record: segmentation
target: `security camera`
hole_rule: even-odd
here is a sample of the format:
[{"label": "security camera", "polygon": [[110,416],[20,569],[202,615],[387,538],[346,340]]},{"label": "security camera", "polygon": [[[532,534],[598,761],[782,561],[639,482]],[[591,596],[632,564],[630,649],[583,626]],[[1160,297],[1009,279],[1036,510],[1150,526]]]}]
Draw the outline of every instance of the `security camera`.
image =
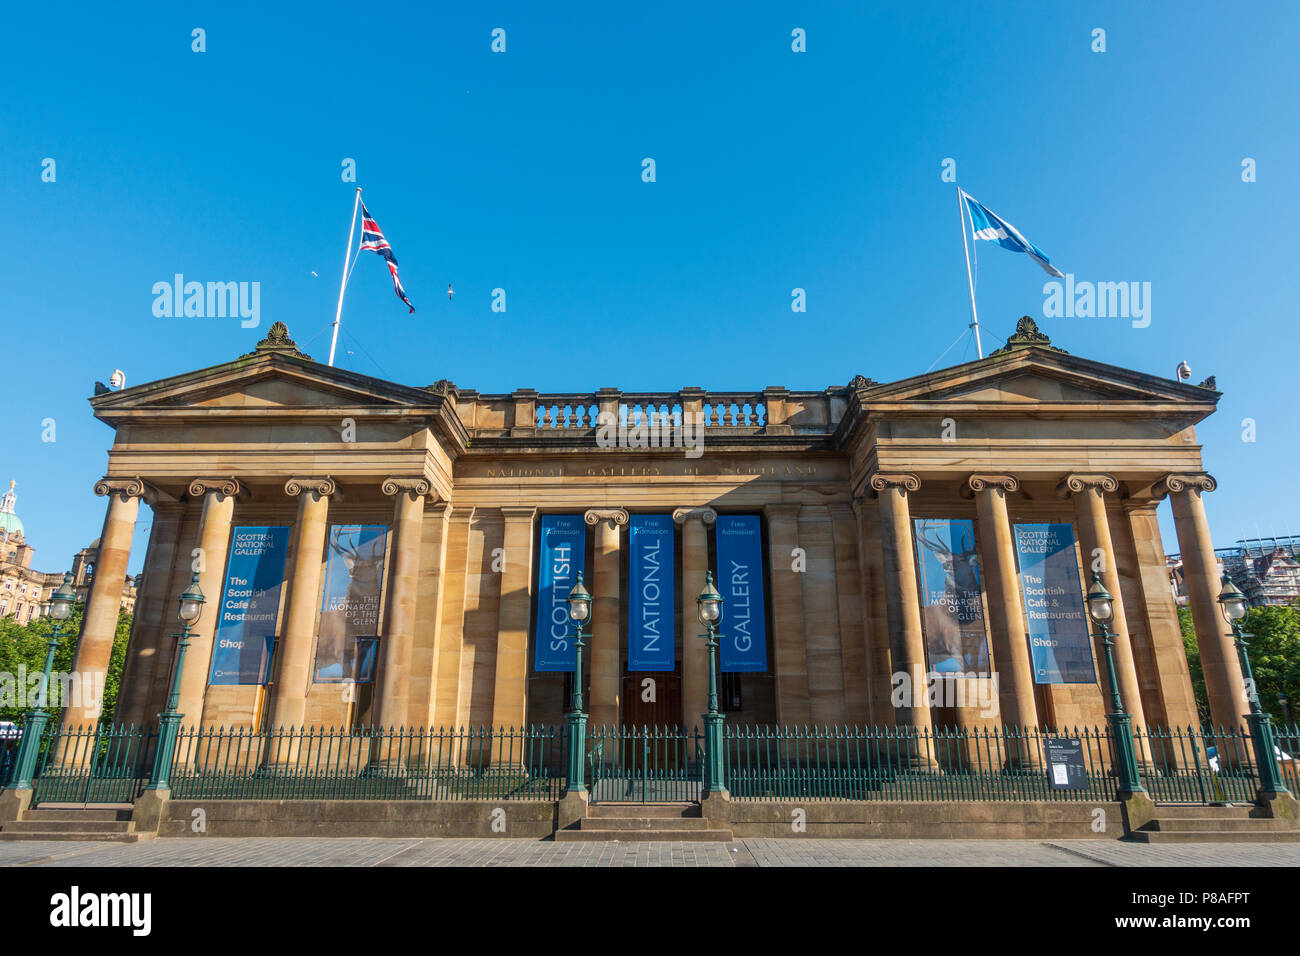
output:
[{"label": "security camera", "polygon": [[1177,367],[1176,374],[1179,381],[1189,381],[1192,374],[1192,370],[1190,366],[1186,361],[1181,361]]}]

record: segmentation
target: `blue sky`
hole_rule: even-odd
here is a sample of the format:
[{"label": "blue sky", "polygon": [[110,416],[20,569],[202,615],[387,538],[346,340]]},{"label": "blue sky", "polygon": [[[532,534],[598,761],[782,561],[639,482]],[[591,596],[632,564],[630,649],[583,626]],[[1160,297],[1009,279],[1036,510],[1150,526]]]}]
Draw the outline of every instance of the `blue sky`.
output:
[{"label": "blue sky", "polygon": [[[1026,257],[979,244],[978,304],[990,349],[1028,312],[1069,352],[1168,377],[1182,359],[1226,392],[1218,413],[1198,430],[1221,489],[1207,500],[1217,545],[1247,534],[1300,531],[1294,488],[1294,255],[1300,200],[1291,173],[1299,145],[1295,7],[1250,16],[1211,4],[1063,4],[650,4],[628,9],[503,3],[442,11],[423,4],[207,4],[14,6],[6,14],[0,125],[0,283],[9,403],[0,425],[7,467],[41,569],[57,569],[99,532],[104,506],[90,490],[104,469],[111,432],[91,417],[85,398],[118,367],[131,385],[223,361],[248,350],[280,319],[309,353],[325,358],[354,188],[340,177],[343,158],[354,158],[367,203],[394,247],[416,315],[406,315],[377,256],[362,258],[348,291],[338,365],[420,386],[444,377],[480,390],[826,387],[861,373],[883,381],[926,371],[969,322],[968,298],[954,187],[941,179],[943,159],[954,158],[960,183],[1081,280],[1151,282],[1151,326],[1135,330],[1128,319],[1042,319],[1044,274]],[[261,282],[261,327],[244,330],[236,319],[155,318],[151,286],[180,272],[189,279]],[[943,366],[975,357],[969,338],[944,356]],[[792,288],[806,289],[807,314],[790,312]],[[507,313],[490,311],[492,288],[506,289]],[[492,29],[506,29],[506,53],[490,51]],[[791,52],[792,29],[806,30],[807,53]],[[655,159],[657,182],[641,182],[644,157]],[[191,51],[193,28],[206,30],[206,53]],[[1256,160],[1257,182],[1242,182],[1243,158]],[[55,418],[57,441],[41,442],[43,419]],[[1256,420],[1257,441],[1242,442],[1242,419]],[[56,182],[41,182],[44,158],[55,159]],[[1106,30],[1106,52],[1092,52],[1094,28]],[[1177,549],[1165,507],[1166,545]]]}]

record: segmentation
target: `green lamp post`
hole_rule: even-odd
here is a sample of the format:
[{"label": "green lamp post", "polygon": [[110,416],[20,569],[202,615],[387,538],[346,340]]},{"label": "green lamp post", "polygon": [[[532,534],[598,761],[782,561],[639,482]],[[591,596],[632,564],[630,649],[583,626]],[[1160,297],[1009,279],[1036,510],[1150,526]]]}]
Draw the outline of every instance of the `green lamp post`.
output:
[{"label": "green lamp post", "polygon": [[1225,574],[1222,578],[1222,590],[1217,599],[1224,617],[1231,627],[1239,654],[1242,673],[1248,693],[1250,712],[1246,717],[1250,729],[1258,771],[1260,790],[1266,794],[1289,793],[1280,775],[1270,719],[1260,706],[1247,650],[1247,642],[1240,625],[1247,612],[1247,599]]},{"label": "green lamp post", "polygon": [[705,748],[705,790],[709,793],[719,793],[725,791],[725,771],[723,757],[723,716],[718,709],[717,676],[717,655],[718,643],[716,626],[721,621],[723,600],[714,587],[712,572],[708,570],[704,588],[697,598],[697,611],[699,620],[706,628],[707,633],[699,636],[707,639],[709,657],[708,713],[702,716],[706,725]]},{"label": "green lamp post", "polygon": [[569,713],[566,718],[568,733],[567,750],[566,793],[585,793],[584,768],[587,714],[583,711],[582,676],[583,625],[590,619],[592,597],[583,584],[582,572],[578,572],[577,580],[568,597],[569,616],[576,629],[575,650],[575,664]]},{"label": "green lamp post", "polygon": [[151,777],[146,789],[155,790],[170,790],[170,776],[180,722],[184,715],[178,711],[180,691],[185,656],[192,626],[200,616],[205,599],[199,584],[199,576],[194,572],[189,588],[179,596],[178,618],[183,623],[183,631],[178,636],[177,655],[166,710],[160,714],[160,730]]},{"label": "green lamp post", "polygon": [[38,689],[36,708],[29,714],[24,726],[17,756],[15,770],[9,789],[30,789],[42,738],[52,715],[46,709],[54,659],[59,639],[61,626],[70,616],[76,599],[72,574],[67,572],[61,587],[52,594],[49,614],[54,620],[51,636],[48,641],[42,679]]},{"label": "green lamp post", "polygon": [[1103,586],[1098,573],[1094,571],[1092,575],[1092,583],[1086,598],[1089,615],[1100,629],[1111,698],[1111,712],[1106,716],[1112,727],[1116,751],[1116,767],[1119,791],[1131,793],[1146,792],[1138,775],[1136,754],[1131,731],[1131,717],[1124,711],[1114,665],[1113,652],[1114,643],[1108,626],[1114,612],[1113,597]]}]

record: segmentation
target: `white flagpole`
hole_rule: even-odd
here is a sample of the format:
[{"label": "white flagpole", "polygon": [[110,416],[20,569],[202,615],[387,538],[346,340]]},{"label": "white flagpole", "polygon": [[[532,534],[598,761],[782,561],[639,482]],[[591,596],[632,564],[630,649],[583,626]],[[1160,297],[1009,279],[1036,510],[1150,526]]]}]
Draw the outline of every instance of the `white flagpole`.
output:
[{"label": "white flagpole", "polygon": [[975,339],[979,359],[983,358],[980,330],[977,314],[966,229],[966,212],[963,201],[964,193],[958,185],[959,214],[962,222],[963,245],[966,261],[972,318],[971,328],[975,330]]},{"label": "white flagpole", "polygon": [[352,244],[355,228],[355,223],[361,190],[361,187],[357,187],[349,233],[349,237],[345,254],[345,261],[341,280],[340,289],[334,322],[328,364],[333,367],[345,288],[349,274],[349,264],[352,254]]}]

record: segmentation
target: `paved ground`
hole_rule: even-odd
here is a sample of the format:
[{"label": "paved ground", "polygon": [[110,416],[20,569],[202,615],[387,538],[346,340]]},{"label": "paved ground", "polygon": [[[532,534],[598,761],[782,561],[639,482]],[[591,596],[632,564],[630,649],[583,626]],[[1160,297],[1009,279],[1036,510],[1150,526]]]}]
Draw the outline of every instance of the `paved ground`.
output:
[{"label": "paved ground", "polygon": [[1031,841],[750,839],[731,843],[557,843],[515,839],[229,838],[159,839],[135,844],[68,842],[0,842],[0,866],[702,866],[1030,866],[1300,866],[1300,844],[1244,844],[1150,845],[1097,840],[1045,842]]}]

